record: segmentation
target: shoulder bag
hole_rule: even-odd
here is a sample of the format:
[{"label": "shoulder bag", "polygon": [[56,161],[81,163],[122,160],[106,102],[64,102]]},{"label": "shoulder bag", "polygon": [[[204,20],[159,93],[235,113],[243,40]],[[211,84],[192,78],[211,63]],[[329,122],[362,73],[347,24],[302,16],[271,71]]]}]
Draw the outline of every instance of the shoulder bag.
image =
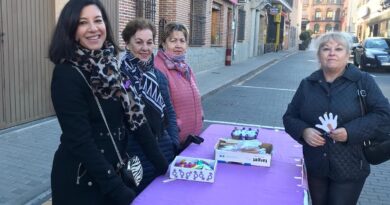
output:
[{"label": "shoulder bag", "polygon": [[[118,158],[119,160],[119,173],[122,179],[127,186],[132,187],[138,187],[143,177],[143,170],[142,165],[140,159],[136,155],[130,158],[127,154],[126,162],[123,158],[122,158],[116,144],[108,125],[107,121],[100,103],[97,97],[92,93],[95,99],[100,112],[107,129]],[[92,89],[90,85],[84,75],[78,68],[74,67],[81,75],[89,87]]]},{"label": "shoulder bag", "polygon": [[[367,140],[363,142],[363,152],[366,159],[369,163],[373,165],[377,165],[382,163],[385,162],[390,159],[390,134],[388,130],[383,130],[381,126],[376,130],[375,135],[372,139],[373,140]],[[362,116],[364,116],[367,112],[367,107],[365,99],[367,93],[366,92],[362,87],[362,79],[357,82],[358,88],[358,93],[361,111]]]}]

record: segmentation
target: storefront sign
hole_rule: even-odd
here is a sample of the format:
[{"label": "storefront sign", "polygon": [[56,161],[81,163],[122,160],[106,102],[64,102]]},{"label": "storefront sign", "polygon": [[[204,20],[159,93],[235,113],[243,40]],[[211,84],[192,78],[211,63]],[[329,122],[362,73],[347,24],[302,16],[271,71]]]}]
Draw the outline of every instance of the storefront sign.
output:
[{"label": "storefront sign", "polygon": [[272,7],[269,9],[269,13],[272,15],[275,15],[279,13],[279,9],[276,7]]},{"label": "storefront sign", "polygon": [[367,17],[370,13],[370,9],[367,7],[362,7],[364,8],[360,8],[358,11],[358,17],[361,18]]},{"label": "storefront sign", "polygon": [[275,16],[274,14],[274,22],[276,23],[280,23],[281,21],[281,16],[282,6],[283,5],[279,4],[275,6],[278,8],[278,12]]}]

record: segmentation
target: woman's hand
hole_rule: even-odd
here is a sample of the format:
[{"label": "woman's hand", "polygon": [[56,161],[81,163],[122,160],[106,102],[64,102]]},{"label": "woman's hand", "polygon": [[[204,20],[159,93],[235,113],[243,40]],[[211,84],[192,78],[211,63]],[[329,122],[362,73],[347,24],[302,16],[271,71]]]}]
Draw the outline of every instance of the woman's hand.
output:
[{"label": "woman's hand", "polygon": [[313,128],[305,128],[303,132],[303,138],[307,144],[308,144],[313,147],[323,146],[325,143],[326,142],[324,138],[323,138],[321,133],[317,130]]},{"label": "woman's hand", "polygon": [[348,138],[346,129],[342,127],[338,128],[334,130],[331,130],[331,131],[329,135],[334,141],[342,142],[346,142]]}]

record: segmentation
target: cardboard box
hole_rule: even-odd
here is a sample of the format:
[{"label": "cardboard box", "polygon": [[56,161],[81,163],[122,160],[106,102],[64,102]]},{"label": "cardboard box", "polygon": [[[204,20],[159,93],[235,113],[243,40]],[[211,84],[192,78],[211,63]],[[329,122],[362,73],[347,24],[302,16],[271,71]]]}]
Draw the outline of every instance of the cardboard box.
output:
[{"label": "cardboard box", "polygon": [[[223,162],[230,163],[228,162],[238,163],[246,165],[260,166],[271,167],[272,152],[272,148],[273,150],[272,144],[266,143],[262,143],[257,140],[240,140],[220,138],[215,147],[215,159],[219,162]],[[248,144],[254,145],[251,147],[245,146]],[[263,153],[259,153],[259,149],[261,152]]]},{"label": "cardboard box", "polygon": [[[208,182],[213,183],[214,181],[216,171],[217,167],[217,161],[208,159],[196,158],[180,156],[176,156],[176,157],[170,166],[170,178],[180,179],[194,181],[204,182]],[[187,162],[195,163],[199,161],[200,160],[206,162],[212,169],[209,170],[205,169],[198,169],[186,167],[176,166],[182,162],[183,160]]]}]

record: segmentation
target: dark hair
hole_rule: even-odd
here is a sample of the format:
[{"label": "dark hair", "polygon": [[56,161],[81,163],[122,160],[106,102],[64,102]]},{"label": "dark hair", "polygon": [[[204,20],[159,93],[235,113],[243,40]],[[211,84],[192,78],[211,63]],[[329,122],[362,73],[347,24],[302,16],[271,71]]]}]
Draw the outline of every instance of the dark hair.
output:
[{"label": "dark hair", "polygon": [[78,27],[80,16],[83,8],[89,5],[96,5],[101,12],[106,28],[106,40],[114,45],[115,51],[115,56],[118,52],[118,47],[114,41],[112,29],[108,19],[108,17],[104,7],[99,0],[70,0],[63,8],[60,15],[55,29],[53,34],[49,48],[49,57],[51,61],[55,64],[59,64],[62,59],[71,59],[75,55],[75,51],[77,48],[77,42],[75,39],[76,32]]},{"label": "dark hair", "polygon": [[142,18],[136,18],[136,19],[129,21],[126,26],[122,32],[122,38],[126,44],[128,44],[130,40],[131,37],[139,30],[149,29],[152,31],[153,37],[153,41],[155,40],[156,32],[155,26],[154,25],[150,20]]},{"label": "dark hair", "polygon": [[159,47],[162,48],[162,43],[164,43],[171,34],[175,31],[179,31],[183,32],[184,36],[186,41],[188,41],[188,38],[189,32],[187,28],[184,24],[176,22],[171,22],[165,25],[163,33],[160,39],[161,39],[161,42]]}]

